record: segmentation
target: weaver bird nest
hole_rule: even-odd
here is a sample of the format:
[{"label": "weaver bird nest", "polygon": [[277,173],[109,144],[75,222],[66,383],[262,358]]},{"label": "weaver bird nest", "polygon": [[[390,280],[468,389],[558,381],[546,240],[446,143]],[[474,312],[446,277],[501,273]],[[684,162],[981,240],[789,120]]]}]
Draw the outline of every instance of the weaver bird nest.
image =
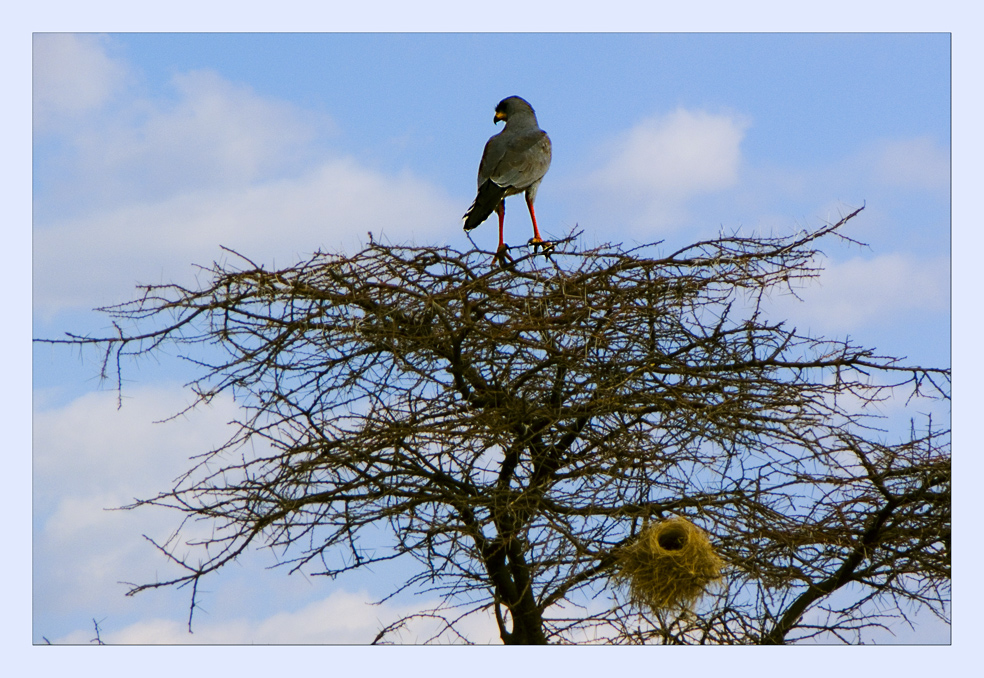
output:
[{"label": "weaver bird nest", "polygon": [[708,584],[720,577],[723,561],[718,557],[703,531],[685,519],[671,518],[644,528],[636,541],[621,550],[618,556],[616,579],[627,584],[633,601],[655,610],[690,607],[704,592]]}]

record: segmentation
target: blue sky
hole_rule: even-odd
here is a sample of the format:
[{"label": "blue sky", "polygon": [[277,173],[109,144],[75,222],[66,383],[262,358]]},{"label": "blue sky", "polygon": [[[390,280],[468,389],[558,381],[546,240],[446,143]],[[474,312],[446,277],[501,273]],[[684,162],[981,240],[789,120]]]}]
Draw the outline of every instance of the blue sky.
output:
[{"label": "blue sky", "polygon": [[[558,237],[578,227],[585,243],[666,241],[668,248],[728,230],[783,232],[831,221],[866,201],[848,233],[870,247],[830,247],[824,277],[795,304],[779,299],[775,309],[819,335],[845,336],[922,364],[950,363],[950,36],[943,34],[304,34],[130,34],[36,35],[33,44],[33,336],[100,330],[107,322],[89,309],[128,299],[137,282],[191,281],[194,263],[210,264],[224,244],[268,264],[285,264],[316,249],[350,249],[366,238],[367,229],[393,240],[468,246],[459,219],[474,197],[475,171],[497,101],[514,93],[529,99],[553,141],[553,163],[537,197],[537,218],[544,233]],[[121,411],[111,386],[97,382],[94,356],[41,346],[33,352],[33,640],[88,642],[93,616],[101,620],[106,639],[118,642],[365,642],[413,601],[366,609],[365,601],[387,593],[385,572],[333,582],[265,570],[271,556],[260,552],[212,582],[192,639],[185,632],[187,594],[151,592],[129,600],[118,582],[150,579],[164,565],[140,534],[167,535],[177,516],[103,511],[166,486],[189,455],[222,442],[236,405],[223,401],[177,422],[154,425],[187,403],[184,368],[164,361],[131,369]],[[530,237],[529,219],[519,197],[507,211],[506,240],[517,245]],[[492,221],[472,233],[476,242],[493,250],[496,236]]]}]

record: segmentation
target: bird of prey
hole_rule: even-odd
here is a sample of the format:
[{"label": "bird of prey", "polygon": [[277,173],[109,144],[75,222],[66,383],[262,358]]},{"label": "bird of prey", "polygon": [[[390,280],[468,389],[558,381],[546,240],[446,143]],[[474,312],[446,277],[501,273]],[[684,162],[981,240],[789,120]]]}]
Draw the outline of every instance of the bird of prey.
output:
[{"label": "bird of prey", "polygon": [[478,191],[475,200],[464,216],[464,230],[469,231],[483,222],[495,211],[499,220],[499,244],[496,257],[502,264],[509,248],[504,244],[503,229],[505,208],[504,197],[524,192],[533,227],[534,236],[528,242],[536,248],[541,247],[548,253],[551,245],[541,239],[538,229],[534,209],[534,202],[538,187],[551,162],[551,142],[546,133],[540,129],[533,109],[528,102],[516,95],[501,100],[495,109],[494,122],[505,121],[504,130],[488,139],[478,170]]}]

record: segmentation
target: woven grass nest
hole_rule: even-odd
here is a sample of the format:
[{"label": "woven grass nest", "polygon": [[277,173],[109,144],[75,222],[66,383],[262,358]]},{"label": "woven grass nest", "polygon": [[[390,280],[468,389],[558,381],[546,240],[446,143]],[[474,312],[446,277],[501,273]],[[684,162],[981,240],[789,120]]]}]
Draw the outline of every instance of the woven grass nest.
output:
[{"label": "woven grass nest", "polygon": [[691,607],[704,592],[710,583],[719,578],[723,562],[716,553],[702,530],[683,518],[675,517],[644,527],[636,541],[622,549],[618,555],[616,578],[627,585],[633,602],[660,611]]}]

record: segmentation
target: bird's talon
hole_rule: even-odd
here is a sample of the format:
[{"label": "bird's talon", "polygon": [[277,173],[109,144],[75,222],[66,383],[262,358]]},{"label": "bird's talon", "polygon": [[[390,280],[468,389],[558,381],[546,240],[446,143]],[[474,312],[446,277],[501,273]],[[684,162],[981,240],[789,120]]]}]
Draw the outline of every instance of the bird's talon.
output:
[{"label": "bird's talon", "polygon": [[552,242],[543,240],[539,238],[533,237],[528,241],[527,245],[533,247],[534,251],[534,255],[541,252],[544,256],[549,257],[554,250],[556,245]]},{"label": "bird's talon", "polygon": [[493,259],[498,263],[500,267],[505,268],[507,264],[512,262],[513,260],[508,251],[508,245],[504,243],[499,245]]}]

